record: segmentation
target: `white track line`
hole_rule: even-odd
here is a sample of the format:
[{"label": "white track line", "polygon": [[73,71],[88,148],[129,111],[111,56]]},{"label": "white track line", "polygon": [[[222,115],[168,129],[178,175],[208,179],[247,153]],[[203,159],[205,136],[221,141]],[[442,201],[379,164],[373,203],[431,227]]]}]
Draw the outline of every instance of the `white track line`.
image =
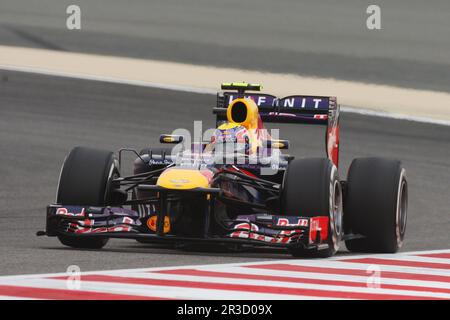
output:
[{"label": "white track line", "polygon": [[350,270],[367,270],[369,266],[380,266],[381,271],[394,272],[405,273],[420,274],[429,275],[446,276],[450,276],[450,270],[437,269],[413,267],[407,266],[398,266],[378,264],[376,263],[371,264],[363,263],[359,263],[340,261],[324,261],[321,263],[297,260],[292,262],[285,262],[285,264],[313,267],[336,268]]},{"label": "white track line", "polygon": [[371,110],[367,109],[341,105],[341,109],[343,112],[359,114],[367,116],[379,117],[400,120],[432,124],[437,125],[450,126],[450,121],[444,120],[440,120],[422,117],[413,116],[402,114]]},{"label": "white track line", "polygon": [[4,296],[0,295],[0,300],[40,300],[38,299],[28,298],[12,296]]},{"label": "white track line", "polygon": [[[450,259],[431,257],[415,255],[404,255],[400,256],[384,255],[377,256],[375,257],[378,258],[390,260],[396,260],[400,259],[404,261],[419,262],[429,263],[444,264],[450,264]],[[371,258],[373,257],[361,257],[359,258],[355,258],[358,259]],[[344,261],[346,260],[341,260]]]}]

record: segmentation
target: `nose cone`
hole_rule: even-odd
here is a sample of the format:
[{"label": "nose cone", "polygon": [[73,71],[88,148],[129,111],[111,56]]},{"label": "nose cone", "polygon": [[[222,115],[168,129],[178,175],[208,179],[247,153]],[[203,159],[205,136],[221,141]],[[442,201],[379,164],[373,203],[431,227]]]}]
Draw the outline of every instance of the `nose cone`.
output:
[{"label": "nose cone", "polygon": [[168,169],[162,173],[159,177],[157,181],[157,185],[168,189],[185,190],[193,189],[198,188],[205,188],[209,187],[209,181],[207,177],[201,172],[197,170],[178,169],[174,168],[172,169]]}]

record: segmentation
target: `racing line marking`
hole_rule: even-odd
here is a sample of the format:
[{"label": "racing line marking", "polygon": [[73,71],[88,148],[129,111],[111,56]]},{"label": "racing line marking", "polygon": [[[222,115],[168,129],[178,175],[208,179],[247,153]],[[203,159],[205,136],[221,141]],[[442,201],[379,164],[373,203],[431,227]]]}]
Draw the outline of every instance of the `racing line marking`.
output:
[{"label": "racing line marking", "polygon": [[[353,256],[338,256],[327,259],[290,259],[259,262],[154,268],[132,269],[87,272],[80,274],[80,290],[72,290],[67,287],[68,274],[49,274],[0,277],[0,299],[88,299],[103,300],[126,299],[250,299],[254,300],[289,299],[450,299],[450,250]],[[379,278],[375,279],[376,286],[373,286],[374,275],[372,271],[374,266],[379,270]]]}]

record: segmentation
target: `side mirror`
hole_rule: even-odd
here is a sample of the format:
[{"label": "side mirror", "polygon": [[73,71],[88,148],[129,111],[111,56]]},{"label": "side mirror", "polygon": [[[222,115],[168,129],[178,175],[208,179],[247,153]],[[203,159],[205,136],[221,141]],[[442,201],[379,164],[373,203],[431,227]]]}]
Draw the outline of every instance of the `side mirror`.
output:
[{"label": "side mirror", "polygon": [[182,142],[183,140],[183,136],[177,135],[163,134],[161,135],[160,136],[160,143],[171,144],[177,144]]},{"label": "side mirror", "polygon": [[266,140],[264,141],[263,142],[263,146],[267,148],[278,149],[283,149],[285,150],[289,148],[289,140]]}]

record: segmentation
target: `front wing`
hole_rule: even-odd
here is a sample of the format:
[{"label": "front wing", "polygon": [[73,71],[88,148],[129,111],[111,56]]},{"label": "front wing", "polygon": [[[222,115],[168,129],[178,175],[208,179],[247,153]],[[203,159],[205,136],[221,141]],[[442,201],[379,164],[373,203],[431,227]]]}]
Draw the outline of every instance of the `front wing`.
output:
[{"label": "front wing", "polygon": [[63,235],[77,237],[100,237],[154,240],[156,242],[166,241],[179,242],[205,242],[227,244],[238,244],[256,246],[285,247],[293,247],[308,250],[320,250],[328,248],[328,217],[323,216],[313,217],[299,217],[263,214],[240,215],[235,219],[227,221],[229,226],[225,234],[219,235],[209,234],[202,237],[191,237],[179,236],[168,232],[163,234],[156,232],[157,227],[153,228],[150,224],[145,222],[150,218],[142,218],[137,211],[118,207],[99,207],[51,205],[47,207],[46,231],[37,233],[41,235],[54,236]]}]

